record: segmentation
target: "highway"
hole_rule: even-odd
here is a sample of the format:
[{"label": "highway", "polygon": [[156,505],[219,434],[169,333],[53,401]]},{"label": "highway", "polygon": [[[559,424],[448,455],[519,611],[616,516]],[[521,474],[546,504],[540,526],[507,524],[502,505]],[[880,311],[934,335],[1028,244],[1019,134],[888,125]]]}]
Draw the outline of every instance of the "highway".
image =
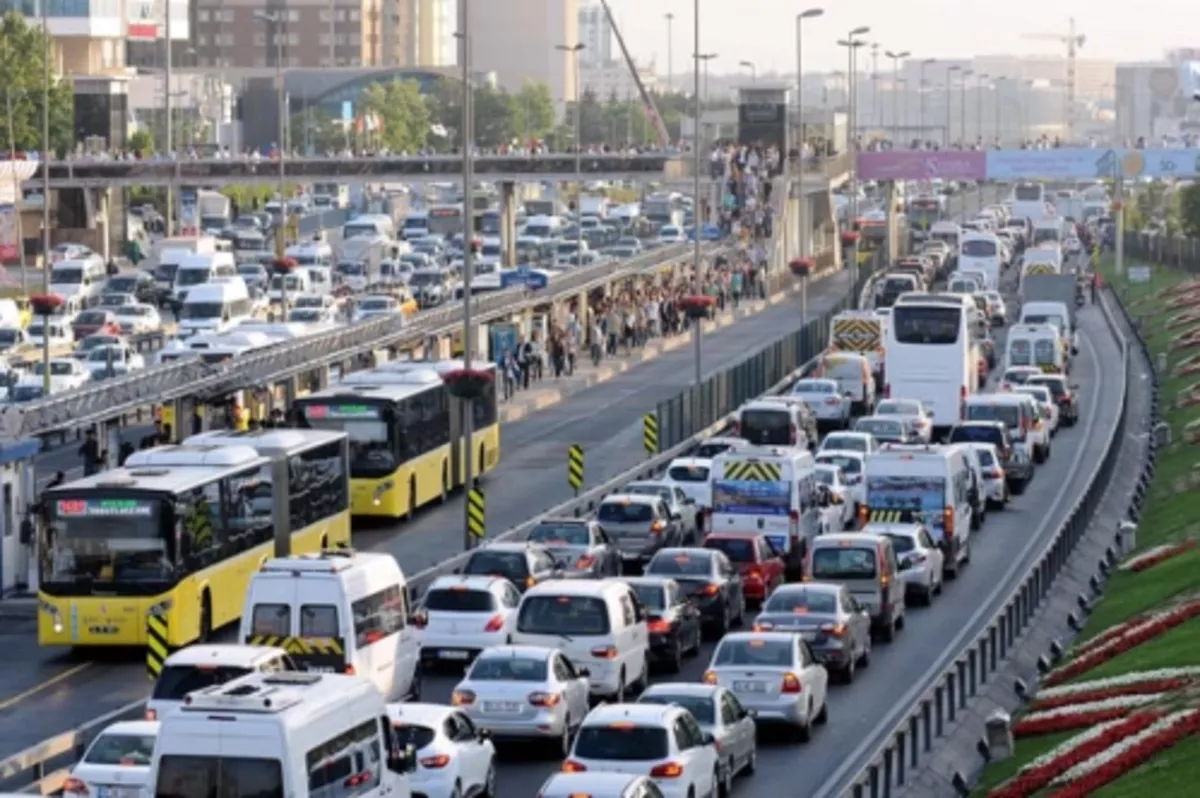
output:
[{"label": "highway", "polygon": [[[527,519],[533,513],[570,498],[565,478],[566,446],[578,442],[586,447],[586,482],[592,486],[636,465],[645,456],[640,443],[640,418],[660,400],[675,395],[693,380],[692,348],[682,347],[634,368],[599,387],[577,394],[556,406],[505,426],[502,435],[502,468],[487,478],[489,530],[497,534]],[[0,759],[147,695],[142,651],[103,653],[91,664],[66,652],[37,648],[32,621],[23,629],[15,620],[0,624],[0,645],[9,651],[7,667],[0,671]],[[415,573],[461,550],[462,500],[458,498],[418,516],[414,524],[355,531],[355,547],[394,553],[407,573]],[[706,367],[713,372],[728,367],[769,342],[801,326],[796,302],[769,307],[758,315],[713,332],[704,338]],[[834,305],[848,289],[849,273],[843,272],[810,287],[810,313],[816,316]],[[77,464],[74,448],[44,454],[38,464],[40,480],[45,471]]]}]

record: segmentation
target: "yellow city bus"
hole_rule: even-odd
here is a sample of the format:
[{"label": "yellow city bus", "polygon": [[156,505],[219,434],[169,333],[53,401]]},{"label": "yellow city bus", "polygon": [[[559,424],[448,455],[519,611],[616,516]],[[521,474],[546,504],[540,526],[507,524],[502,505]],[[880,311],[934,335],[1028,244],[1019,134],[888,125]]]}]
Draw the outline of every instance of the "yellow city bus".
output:
[{"label": "yellow city bus", "polygon": [[[46,533],[39,557],[38,641],[41,646],[145,646],[148,616],[157,615],[166,621],[171,646],[177,647],[208,639],[212,631],[239,619],[251,576],[276,552],[276,538],[289,543],[291,553],[309,553],[350,544],[348,435],[325,430],[279,430],[199,434],[177,446],[166,446],[134,453],[124,466],[57,487],[45,494]],[[289,507],[285,526],[276,523],[275,507]],[[288,478],[285,488],[274,477],[286,467]]]},{"label": "yellow city bus", "polygon": [[[353,516],[410,518],[419,507],[441,500],[464,483],[465,453],[454,459],[452,442],[459,438],[458,421],[441,374],[462,367],[461,361],[391,362],[376,369],[348,374],[338,385],[296,401],[302,423],[313,428],[338,430],[350,435],[351,508]],[[500,462],[500,435],[494,367],[486,363],[494,377],[480,398],[472,401],[474,472],[476,476],[494,469]]]}]

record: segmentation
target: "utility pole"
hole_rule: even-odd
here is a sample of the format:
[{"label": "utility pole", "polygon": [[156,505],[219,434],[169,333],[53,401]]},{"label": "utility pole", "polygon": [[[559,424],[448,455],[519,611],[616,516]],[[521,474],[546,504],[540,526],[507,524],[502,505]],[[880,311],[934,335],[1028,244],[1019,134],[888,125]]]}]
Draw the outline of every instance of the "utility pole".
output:
[{"label": "utility pole", "polygon": [[665,14],[667,26],[667,94],[673,93],[673,23],[675,15],[669,12]]}]

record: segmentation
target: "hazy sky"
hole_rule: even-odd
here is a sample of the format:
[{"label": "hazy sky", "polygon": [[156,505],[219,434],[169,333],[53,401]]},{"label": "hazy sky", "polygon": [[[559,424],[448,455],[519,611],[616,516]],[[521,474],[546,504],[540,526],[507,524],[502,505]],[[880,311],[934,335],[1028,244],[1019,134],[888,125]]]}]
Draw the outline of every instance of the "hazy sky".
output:
[{"label": "hazy sky", "polygon": [[[973,55],[1016,54],[1066,54],[1065,44],[1024,39],[1023,34],[1066,34],[1072,14],[1079,32],[1088,37],[1080,55],[1126,61],[1150,61],[1162,59],[1165,48],[1200,46],[1200,3],[1189,0],[1150,0],[1081,3],[1064,0],[1003,0],[999,2],[940,0],[859,0],[847,4],[825,1],[823,17],[804,21],[804,69],[824,70],[845,69],[845,50],[835,43],[854,27],[870,25],[869,40],[894,51],[908,50],[921,57],[967,58]],[[734,72],[741,60],[754,61],[760,74],[771,71],[795,71],[795,14],[806,8],[823,6],[821,2],[766,0],[700,0],[701,52],[718,52],[719,58],[709,66],[712,72]],[[693,38],[694,0],[608,0],[636,60],[654,59],[661,75],[667,71],[667,12],[674,12],[673,59],[675,75],[689,70]]]}]

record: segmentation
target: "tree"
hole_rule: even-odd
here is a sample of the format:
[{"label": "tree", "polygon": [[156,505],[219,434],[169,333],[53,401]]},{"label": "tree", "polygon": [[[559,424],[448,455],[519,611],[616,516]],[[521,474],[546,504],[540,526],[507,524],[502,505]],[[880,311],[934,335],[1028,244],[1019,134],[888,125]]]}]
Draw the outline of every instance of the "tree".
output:
[{"label": "tree", "polygon": [[414,152],[424,147],[429,137],[431,121],[431,114],[420,92],[419,84],[414,81],[394,81],[387,84],[373,84],[364,91],[359,102],[362,115],[371,115],[378,120],[380,127],[378,134],[381,145],[393,152]]},{"label": "tree", "polygon": [[[5,104],[0,115],[0,147],[7,149],[10,144],[9,116],[7,110],[11,101],[12,115],[11,140],[18,151],[43,151],[43,57],[46,50],[46,41],[40,28],[28,25],[22,15],[14,11],[0,18],[0,80]],[[60,153],[73,149],[76,143],[72,85],[52,75],[48,88],[51,146]]]},{"label": "tree", "polygon": [[1200,238],[1200,183],[1192,183],[1180,190],[1179,207],[1179,214],[1183,235],[1192,238]]},{"label": "tree", "polygon": [[127,142],[127,147],[140,157],[147,157],[154,152],[154,140],[152,134],[146,128],[139,128],[130,135]]},{"label": "tree", "polygon": [[292,115],[290,122],[290,140],[293,144],[293,149],[320,154],[341,150],[345,147],[347,135],[344,125],[340,120],[335,120],[325,108],[313,107]]},{"label": "tree", "polygon": [[512,98],[514,110],[516,132],[524,139],[542,138],[553,132],[556,122],[556,116],[553,98],[548,85],[543,82],[527,81]]},{"label": "tree", "polygon": [[506,91],[486,85],[474,89],[474,139],[476,146],[491,148],[510,143],[517,137],[517,117],[515,111],[516,104]]}]

